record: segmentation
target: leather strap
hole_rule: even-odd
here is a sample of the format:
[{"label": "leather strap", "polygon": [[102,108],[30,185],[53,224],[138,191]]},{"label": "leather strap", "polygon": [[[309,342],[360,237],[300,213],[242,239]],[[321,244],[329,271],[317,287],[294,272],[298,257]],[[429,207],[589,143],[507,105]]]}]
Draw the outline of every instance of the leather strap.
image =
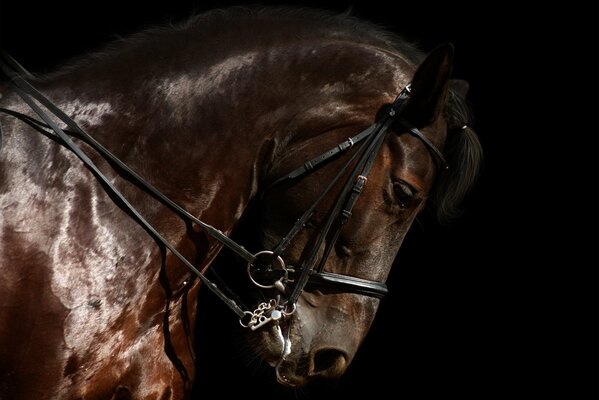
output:
[{"label": "leather strap", "polygon": [[371,297],[382,298],[388,294],[388,289],[385,283],[362,279],[356,277],[325,272],[314,272],[310,274],[309,285],[314,284],[321,286],[328,286],[348,292],[362,295],[366,295]]},{"label": "leather strap", "polygon": [[409,134],[419,139],[429,150],[436,158],[439,163],[442,170],[448,170],[449,167],[443,155],[437,147],[418,129],[411,124],[406,120],[398,116],[397,121],[407,129]]},{"label": "leather strap", "polygon": [[[308,287],[312,286],[333,288],[340,291],[353,293],[372,297],[381,298],[388,294],[388,289],[386,283],[368,280],[352,276],[326,272],[322,272],[310,271],[308,282],[306,285]],[[255,273],[257,277],[266,281],[270,281],[278,278],[277,270],[269,270]],[[287,270],[290,280],[295,281],[302,271],[291,268]]]},{"label": "leather strap", "polygon": [[351,149],[355,144],[359,143],[370,135],[371,135],[374,130],[375,126],[372,125],[367,128],[356,135],[339,144],[318,156],[312,159],[307,161],[301,166],[295,169],[286,175],[278,179],[268,187],[272,187],[277,185],[284,181],[297,178],[315,169],[325,162],[337,155]]}]

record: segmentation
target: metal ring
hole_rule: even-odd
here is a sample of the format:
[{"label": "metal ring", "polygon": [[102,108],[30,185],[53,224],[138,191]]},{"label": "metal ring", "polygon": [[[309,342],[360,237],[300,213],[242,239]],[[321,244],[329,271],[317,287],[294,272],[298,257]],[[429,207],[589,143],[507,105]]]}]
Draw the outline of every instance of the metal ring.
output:
[{"label": "metal ring", "polygon": [[291,309],[292,307],[291,311],[287,311],[287,306],[288,308],[289,304],[286,304],[282,311],[282,312],[285,316],[289,316],[293,314],[296,310],[297,308],[297,304],[295,303],[293,303]]},{"label": "metal ring", "polygon": [[[254,313],[249,311],[244,311],[244,317],[240,318],[239,321],[240,325],[245,328],[249,328],[250,326],[251,318],[253,317]],[[249,320],[247,325],[242,322],[242,319],[248,315],[250,316],[250,320]]]},{"label": "metal ring", "polygon": [[[257,282],[253,277],[251,272],[251,268],[254,264],[252,262],[248,262],[247,271],[249,277],[253,284],[260,288],[267,289],[274,288],[276,287],[275,283],[280,282],[282,283],[283,279],[287,279],[288,271],[283,260],[279,255],[276,259],[278,261],[281,267],[284,271],[284,276],[280,279],[276,281],[271,285],[263,285]],[[271,251],[264,250],[257,253],[253,255],[255,261],[258,255],[265,254],[275,254]]]}]

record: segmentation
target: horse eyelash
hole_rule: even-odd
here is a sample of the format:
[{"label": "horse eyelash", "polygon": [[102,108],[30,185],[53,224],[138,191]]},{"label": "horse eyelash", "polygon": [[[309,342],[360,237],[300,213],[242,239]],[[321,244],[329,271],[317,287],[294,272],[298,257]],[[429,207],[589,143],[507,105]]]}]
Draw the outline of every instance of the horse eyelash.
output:
[{"label": "horse eyelash", "polygon": [[[417,192],[415,188],[414,188],[405,181],[398,180],[393,182],[392,187],[393,185],[393,191],[394,197],[397,202],[402,209],[408,208],[410,204],[409,203],[413,201]],[[396,188],[400,188],[406,196],[402,196],[405,198],[401,198]]]}]

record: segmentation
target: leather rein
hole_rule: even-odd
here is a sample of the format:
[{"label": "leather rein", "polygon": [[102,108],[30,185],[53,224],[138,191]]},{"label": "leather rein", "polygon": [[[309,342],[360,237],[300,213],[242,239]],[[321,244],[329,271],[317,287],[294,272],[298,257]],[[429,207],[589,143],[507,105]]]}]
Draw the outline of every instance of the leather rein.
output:
[{"label": "leather rein", "polygon": [[[292,314],[295,310],[297,301],[307,284],[327,287],[347,292],[378,298],[383,297],[389,292],[385,283],[324,271],[326,262],[342,228],[351,218],[353,208],[366,183],[368,175],[389,128],[396,122],[404,126],[409,134],[419,139],[427,148],[441,169],[448,169],[447,163],[438,148],[416,128],[399,116],[410,94],[410,85],[404,88],[380,119],[361,132],[314,158],[272,183],[269,188],[282,183],[295,181],[340,155],[348,152],[355,147],[359,147],[312,204],[296,222],[273,250],[264,250],[253,254],[227,236],[220,230],[200,220],[167,197],[125,164],[87,133],[72,119],[21,76],[32,76],[8,55],[2,54],[4,59],[0,65],[14,90],[29,107],[37,114],[41,121],[10,109],[0,108],[1,112],[19,119],[39,131],[57,138],[88,167],[105,188],[119,199],[127,211],[163,245],[167,248],[239,317],[241,325],[254,330]],[[184,218],[196,224],[208,235],[222,244],[246,261],[248,275],[253,284],[262,289],[274,289],[280,294],[269,300],[261,303],[253,310],[247,309],[235,295],[227,295],[223,289],[209,279],[183,256],[174,246],[155,229],[109,180],[70,136],[76,136],[132,177],[137,183],[167,206]],[[351,169],[350,173],[315,240],[313,248],[300,268],[286,266],[281,256],[292,241],[309,221],[318,206],[335,185]],[[68,130],[62,130],[38,104],[44,105],[48,112],[66,124]],[[320,249],[326,241],[324,251],[319,259]],[[0,150],[2,145],[2,131],[0,125]]]}]

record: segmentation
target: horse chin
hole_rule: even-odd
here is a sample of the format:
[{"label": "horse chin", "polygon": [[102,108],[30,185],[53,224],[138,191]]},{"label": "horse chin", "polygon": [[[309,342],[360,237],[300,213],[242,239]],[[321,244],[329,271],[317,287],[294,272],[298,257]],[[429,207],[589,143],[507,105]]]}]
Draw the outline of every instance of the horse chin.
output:
[{"label": "horse chin", "polygon": [[348,357],[335,357],[335,362],[330,365],[326,371],[319,371],[314,368],[314,362],[305,356],[295,357],[287,353],[287,356],[282,357],[277,364],[275,368],[277,381],[282,385],[293,388],[298,388],[314,381],[320,381],[338,378],[343,375],[348,365]]},{"label": "horse chin", "polygon": [[295,388],[303,386],[307,383],[307,379],[303,377],[295,375],[295,374],[282,367],[284,364],[280,363],[275,367],[277,382],[280,384],[291,388]]}]

